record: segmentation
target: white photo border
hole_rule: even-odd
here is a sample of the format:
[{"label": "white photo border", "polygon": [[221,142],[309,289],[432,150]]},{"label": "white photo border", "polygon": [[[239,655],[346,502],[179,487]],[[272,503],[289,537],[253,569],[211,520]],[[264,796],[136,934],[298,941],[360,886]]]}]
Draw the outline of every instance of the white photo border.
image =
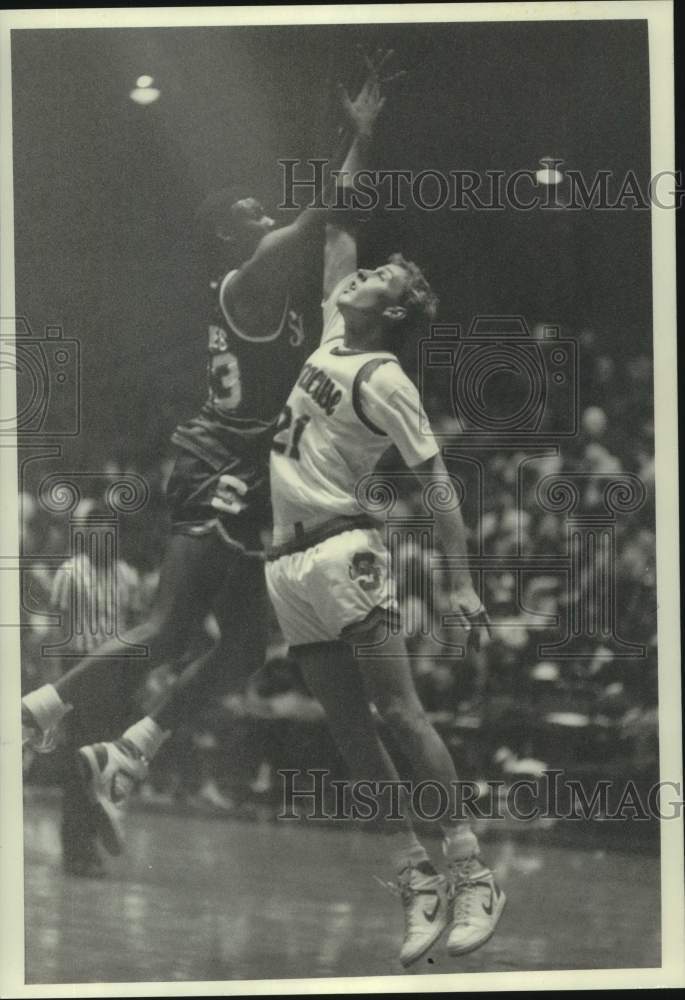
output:
[{"label": "white photo border", "polygon": [[[568,989],[685,985],[685,935],[683,841],[683,820],[661,822],[662,966],[657,969],[637,969],[488,973],[207,982],[24,985],[21,732],[18,707],[20,695],[20,650],[18,629],[0,627],[0,729],[2,750],[0,772],[0,995],[17,997],[254,995]],[[1,234],[0,316],[14,316],[13,208],[10,32],[32,29],[253,25],[503,21],[641,19],[649,23],[651,174],[675,168],[674,130],[673,5],[671,1],[619,2],[594,3],[390,4],[240,7],[108,8],[19,10],[0,13],[0,210]],[[652,212],[652,277],[655,401],[657,573],[659,658],[659,721],[661,781],[682,781],[679,597],[675,212],[657,209]],[[18,519],[16,447],[0,446],[1,509],[0,530],[0,621],[15,620],[19,603],[17,562],[18,546]],[[0,418],[12,417],[15,409],[14,377],[1,372]]]}]

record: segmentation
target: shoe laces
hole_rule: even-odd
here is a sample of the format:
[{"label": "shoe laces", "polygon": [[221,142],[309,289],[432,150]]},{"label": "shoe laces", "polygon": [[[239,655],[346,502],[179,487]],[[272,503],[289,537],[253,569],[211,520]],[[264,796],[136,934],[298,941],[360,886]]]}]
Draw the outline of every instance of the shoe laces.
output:
[{"label": "shoe laces", "polygon": [[477,890],[479,886],[486,884],[482,866],[474,863],[475,859],[468,859],[467,861],[450,864],[451,883],[450,894],[453,905],[453,924],[459,924],[468,923],[473,914],[474,906],[477,900]]},{"label": "shoe laces", "polygon": [[22,704],[21,715],[22,730],[30,732],[30,736],[28,746],[31,750],[39,754],[48,753],[55,749],[57,740],[57,727],[53,726],[43,730],[33,717],[33,715]]},{"label": "shoe laces", "polygon": [[435,876],[423,876],[431,881],[429,885],[421,884],[417,885],[412,882],[412,869],[408,868],[399,875],[397,882],[385,881],[374,875],[374,879],[385,889],[395,896],[401,899],[403,907],[405,920],[405,926],[408,933],[413,931],[422,929],[422,919],[423,913],[417,910],[416,904],[419,896],[432,896],[436,894],[437,885],[432,884]]},{"label": "shoe laces", "polygon": [[397,897],[401,896],[401,888],[399,884],[391,881],[384,880],[373,874],[373,879],[384,889]]},{"label": "shoe laces", "polygon": [[[128,758],[128,762],[137,772],[142,771],[146,774],[149,767],[149,761],[141,751],[131,741],[123,737],[114,741],[114,746]],[[136,773],[136,781],[142,780],[140,776]]]},{"label": "shoe laces", "polygon": [[42,730],[37,726],[31,726],[31,727],[36,736],[32,738],[30,746],[33,751],[39,754],[49,754],[57,747],[57,727],[52,727],[46,730]]}]

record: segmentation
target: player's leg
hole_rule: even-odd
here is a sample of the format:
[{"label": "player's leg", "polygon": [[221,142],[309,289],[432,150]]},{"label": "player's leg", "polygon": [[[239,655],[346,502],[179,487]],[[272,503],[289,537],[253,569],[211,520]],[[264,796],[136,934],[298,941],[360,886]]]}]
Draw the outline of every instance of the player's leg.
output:
[{"label": "player's leg", "polygon": [[477,840],[466,822],[459,820],[457,775],[448,750],[425,714],[415,689],[404,640],[388,627],[397,617],[388,552],[379,531],[355,530],[330,539],[317,547],[316,578],[312,592],[317,595],[317,611],[331,630],[336,624],[345,640],[367,647],[358,651],[357,661],[369,700],[373,702],[408,760],[414,781],[432,781],[443,786],[448,805],[447,814],[443,820],[444,844],[454,899],[454,917],[448,947],[453,954],[465,953],[482,944],[493,931],[504,904],[504,896],[495,884],[492,874],[480,861]]},{"label": "player's leg", "polygon": [[[99,647],[69,671],[54,685],[45,685],[22,699],[22,720],[25,724],[23,741],[38,750],[50,750],[54,744],[54,733],[61,719],[72,706],[79,712],[89,712],[98,701],[113,702],[121,690],[129,689],[131,674],[141,676],[163,659],[176,660],[183,652],[189,630],[206,615],[212,597],[222,581],[225,569],[223,548],[216,544],[216,512],[211,505],[216,479],[216,470],[189,453],[180,451],[167,486],[167,501],[174,530],[166,548],[160,574],[160,580],[153,607],[145,622],[116,639]],[[131,655],[131,644],[147,648],[147,656]]]},{"label": "player's leg", "polygon": [[[75,758],[82,768],[66,767],[64,778],[66,796],[64,807],[74,809],[74,822],[87,811],[83,807],[84,800],[95,803],[94,818],[104,845],[112,853],[120,853],[123,834],[120,822],[111,822],[111,814],[118,821],[129,791],[147,775],[147,763],[140,755],[124,753],[116,743],[87,743],[98,737],[107,739],[114,735],[111,727],[127,713],[131,687],[163,657],[180,654],[189,634],[203,619],[226,571],[226,549],[213,534],[200,535],[174,534],[170,539],[163,563],[155,606],[147,622],[125,634],[123,639],[105,645],[86,658],[49,692],[54,695],[52,706],[55,716],[41,715],[39,725],[43,733],[56,725],[70,699],[75,703],[74,722],[81,736],[79,745],[86,744]],[[121,655],[125,641],[148,644],[148,656],[139,658]],[[24,698],[24,706],[40,699],[44,689]],[[74,824],[65,815],[65,828],[68,834]]]},{"label": "player's leg", "polygon": [[97,827],[91,804],[86,794],[78,769],[77,749],[80,745],[78,727],[72,713],[66,720],[64,743],[58,748],[60,781],[62,791],[60,833],[63,867],[66,874],[84,877],[103,877],[106,871],[98,849]]},{"label": "player's leg", "polygon": [[[217,598],[214,611],[221,633],[220,647],[217,651],[220,668],[197,681],[190,696],[196,716],[205,731],[209,731],[217,745],[214,778],[221,787],[221,795],[229,797],[223,800],[237,808],[243,806],[250,793],[250,783],[254,780],[260,761],[268,751],[264,740],[269,730],[264,721],[248,714],[232,719],[221,712],[219,699],[229,695],[242,695],[250,678],[264,667],[267,649],[270,611],[266,590],[263,558],[244,558]],[[213,703],[218,709],[209,717],[204,708]],[[206,792],[213,794],[211,779],[204,787]]]},{"label": "player's leg", "polygon": [[263,665],[266,647],[266,595],[263,564],[259,559],[247,556],[235,549],[225,548],[218,539],[215,546],[223,549],[224,578],[220,587],[215,588],[214,610],[221,633],[220,643],[184,668],[173,686],[149,715],[148,720],[154,723],[154,738],[148,742],[142,728],[131,727],[123,734],[150,760],[158,748],[163,735],[174,730],[179,723],[193,718],[211,698],[219,694],[242,689],[248,677]]},{"label": "player's leg", "polygon": [[358,661],[368,696],[399,743],[408,762],[415,782],[426,781],[439,784],[444,791],[448,809],[441,823],[444,835],[443,848],[449,871],[453,909],[448,948],[452,955],[464,954],[484,944],[494,931],[505,904],[505,895],[496,883],[492,872],[481,860],[478,842],[468,823],[460,817],[456,769],[446,746],[423,710],[415,688],[404,640],[381,627],[364,638],[365,648],[358,649]]},{"label": "player's leg", "polygon": [[[146,776],[150,763],[165,740],[181,721],[191,719],[213,693],[218,691],[231,668],[231,645],[224,640],[186,666],[176,682],[152,712],[135,722],[113,741],[82,746],[80,751],[89,794],[95,804],[99,834],[106,849],[113,854],[120,854],[123,848],[125,811],[131,792]],[[211,572],[212,591],[204,590],[202,603],[197,605],[197,613],[192,620],[186,620],[186,626],[195,625],[209,609],[218,591],[229,602],[231,591],[240,594],[241,568],[251,562],[237,549],[227,547],[217,536],[201,536],[202,550],[211,539],[211,553],[207,551]],[[225,612],[221,619],[225,629],[236,617]],[[194,546],[200,540],[183,536]],[[233,584],[230,592],[226,590],[226,583]],[[260,564],[260,579],[263,574]]]},{"label": "player's leg", "polygon": [[[181,453],[166,490],[174,527],[173,543],[183,545],[188,552],[163,571],[154,632],[157,653],[174,660],[183,650],[189,632],[202,621],[226,586],[231,586],[221,601],[229,604],[242,596],[241,569],[246,577],[255,572],[244,550],[258,548],[261,510],[257,492],[249,507],[233,517],[219,518],[212,505],[218,473],[191,454]],[[149,763],[166,737],[182,718],[188,719],[219,684],[229,668],[225,644],[209,651],[186,668],[175,686],[153,713],[137,721],[112,743],[81,747],[81,755],[88,769],[87,775],[91,796],[95,800],[103,843],[111,853],[120,853],[123,845],[123,822],[125,806],[131,791],[145,777]],[[225,611],[219,615],[220,625],[231,630],[230,612]],[[259,590],[257,596],[264,591],[263,567],[258,564]]]},{"label": "player's leg", "polygon": [[[65,674],[53,685],[45,685],[22,698],[22,718],[28,739],[35,743],[47,742],[62,718],[72,706],[78,713],[93,711],[95,705],[115,702],[131,685],[131,674],[141,676],[165,659],[176,659],[182,655],[189,631],[201,622],[209,609],[213,595],[221,584],[226,570],[226,551],[213,534],[195,535],[174,533],[169,540],[161,568],[159,584],[153,608],[147,620],[122,636],[100,646]],[[147,648],[147,656],[131,656],[131,644]]]},{"label": "player's leg", "polygon": [[[325,710],[330,731],[337,748],[345,762],[352,782],[399,782],[397,770],[379,735],[359,671],[348,644],[336,642],[302,646],[292,649],[307,685]],[[383,833],[387,836],[387,850],[397,877],[397,888],[402,900],[405,918],[405,933],[399,959],[406,968],[416,961],[430,949],[446,927],[448,910],[444,878],[438,874],[412,828],[408,814],[403,808],[401,820],[387,819],[388,803],[380,784],[377,807]]]},{"label": "player's leg", "polygon": [[[360,645],[356,661],[363,677],[369,699],[374,703],[387,725],[397,737],[412,767],[415,780],[430,780],[442,783],[449,798],[448,817],[456,814],[456,772],[448,750],[425,714],[415,689],[403,637],[392,632],[389,625],[398,620],[388,552],[378,531],[361,529],[344,533],[328,540],[318,547],[316,566],[316,605],[318,613],[331,630],[335,629],[351,646]],[[459,836],[471,836],[466,825],[459,828]],[[453,823],[449,823],[448,833],[453,834]]]},{"label": "player's leg", "polygon": [[411,767],[414,780],[438,782],[444,790],[446,807],[440,821],[446,835],[468,836],[468,823],[455,821],[458,813],[457,788],[457,776],[453,760],[445,744],[428,718],[417,694],[403,637],[390,633],[384,625],[378,625],[374,631],[357,640],[356,658],[363,677],[368,697],[376,706],[384,722],[392,732]]},{"label": "player's leg", "polygon": [[[180,723],[190,724],[211,737],[220,747],[213,756],[223,755],[229,767],[214,768],[206,777],[199,794],[209,796],[228,810],[245,796],[245,788],[256,767],[255,755],[259,754],[259,734],[265,730],[261,721],[242,717],[234,727],[221,712],[220,699],[229,694],[242,693],[249,677],[264,666],[267,642],[267,604],[263,559],[231,553],[230,565],[223,586],[215,598],[213,610],[220,632],[219,643],[205,655],[195,659],[180,673],[175,684],[150,713],[150,718],[164,732],[174,732]],[[239,790],[237,799],[232,795],[228,799],[216,783],[235,785]],[[134,743],[138,743],[135,726],[130,728],[127,735]]]},{"label": "player's leg", "polygon": [[218,695],[242,690],[248,678],[263,665],[266,653],[267,598],[264,577],[264,565],[261,559],[232,552],[223,585],[214,602],[214,610],[221,633],[220,643],[211,653],[185,669],[172,689],[151,714],[162,730],[173,730],[180,719],[188,719],[199,712],[209,699]]},{"label": "player's leg", "polygon": [[[267,581],[269,593],[285,638],[295,651],[305,680],[312,693],[323,705],[334,742],[347,765],[352,780],[398,781],[397,770],[378,733],[358,667],[347,644],[331,640],[340,632],[342,608],[338,599],[350,584],[348,562],[341,557],[339,541],[335,538],[315,548],[267,563]],[[428,951],[447,926],[447,904],[444,878],[435,871],[411,827],[406,812],[397,834],[389,834],[387,847],[394,861],[405,915],[405,935],[399,958],[406,967]],[[393,829],[389,819],[385,825],[385,832]]]},{"label": "player's leg", "polygon": [[[292,647],[291,652],[312,695],[320,702],[326,713],[327,724],[338,750],[347,766],[349,779],[354,782],[387,780],[395,782],[399,780],[395,766],[380,737],[366,697],[361,677],[347,644],[334,642],[323,642]],[[398,832],[407,836],[410,831],[409,824],[403,818]],[[408,838],[413,848],[416,842],[413,836]],[[390,823],[385,832],[393,831]],[[379,801],[379,813],[383,810]]]},{"label": "player's leg", "polygon": [[228,547],[216,536],[213,552],[223,559],[224,582],[214,586],[214,608],[221,630],[221,640],[217,645],[186,666],[170,690],[149,714],[133,723],[113,742],[83,746],[80,752],[88,767],[87,776],[90,793],[97,807],[100,836],[109,853],[119,854],[123,848],[125,811],[130,794],[145,776],[150,763],[167,737],[181,722],[192,720],[214,696],[242,687],[250,674],[262,666],[265,653],[265,635],[266,597],[262,560],[246,556],[239,549]]},{"label": "player's leg", "polygon": [[71,712],[65,719],[64,738],[57,751],[59,755],[58,765],[62,790],[60,835],[64,870],[69,874],[84,877],[102,877],[106,872],[99,852],[97,822],[87,787],[82,778],[78,749],[83,745],[98,740],[114,738],[129,718],[137,677],[131,674],[129,688],[124,692],[119,686],[116,698],[105,696],[92,702],[88,712]]}]

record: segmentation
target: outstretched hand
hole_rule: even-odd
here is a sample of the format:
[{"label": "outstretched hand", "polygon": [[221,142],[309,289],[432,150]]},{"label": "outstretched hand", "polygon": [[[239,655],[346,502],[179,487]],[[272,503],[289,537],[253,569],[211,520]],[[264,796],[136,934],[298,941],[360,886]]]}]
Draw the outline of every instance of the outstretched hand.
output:
[{"label": "outstretched hand", "polygon": [[467,650],[479,651],[485,637],[492,640],[492,629],[490,620],[486,609],[473,589],[469,587],[453,591],[453,599],[458,613],[463,621],[468,634],[467,643]]},{"label": "outstretched hand", "polygon": [[386,102],[386,98],[381,92],[381,85],[406,75],[404,69],[382,79],[380,73],[382,68],[394,54],[394,50],[384,50],[380,48],[371,57],[358,45],[367,69],[367,76],[357,97],[353,101],[343,84],[338,85],[341,101],[347,117],[356,135],[370,139],[376,121]]},{"label": "outstretched hand", "polygon": [[356,98],[352,100],[343,84],[338,85],[343,107],[349,122],[357,136],[370,138],[376,121],[386,102],[386,98],[381,95],[379,80],[368,76]]},{"label": "outstretched hand", "polygon": [[362,46],[358,45],[357,47],[362,56],[368,71],[368,76],[376,78],[380,84],[386,84],[407,75],[405,70],[400,70],[388,76],[381,78],[380,72],[384,65],[391,59],[394,54],[394,49],[389,49],[385,50],[380,46],[372,56],[368,55]]}]

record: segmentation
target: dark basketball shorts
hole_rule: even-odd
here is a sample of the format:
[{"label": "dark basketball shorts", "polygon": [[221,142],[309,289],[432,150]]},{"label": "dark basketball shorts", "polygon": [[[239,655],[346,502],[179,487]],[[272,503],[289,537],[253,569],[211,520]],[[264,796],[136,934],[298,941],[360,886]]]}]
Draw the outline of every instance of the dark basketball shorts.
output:
[{"label": "dark basketball shorts", "polygon": [[[241,457],[227,457],[226,464],[217,470],[212,464],[190,452],[179,448],[173,469],[167,485],[166,496],[172,524],[172,532],[198,536],[214,532],[228,545],[248,551],[262,551],[261,533],[270,523],[270,508],[268,488],[268,467],[260,467]],[[235,515],[218,511],[211,505],[220,476],[227,473],[243,480],[248,486],[247,493],[241,498],[246,508]]]}]

